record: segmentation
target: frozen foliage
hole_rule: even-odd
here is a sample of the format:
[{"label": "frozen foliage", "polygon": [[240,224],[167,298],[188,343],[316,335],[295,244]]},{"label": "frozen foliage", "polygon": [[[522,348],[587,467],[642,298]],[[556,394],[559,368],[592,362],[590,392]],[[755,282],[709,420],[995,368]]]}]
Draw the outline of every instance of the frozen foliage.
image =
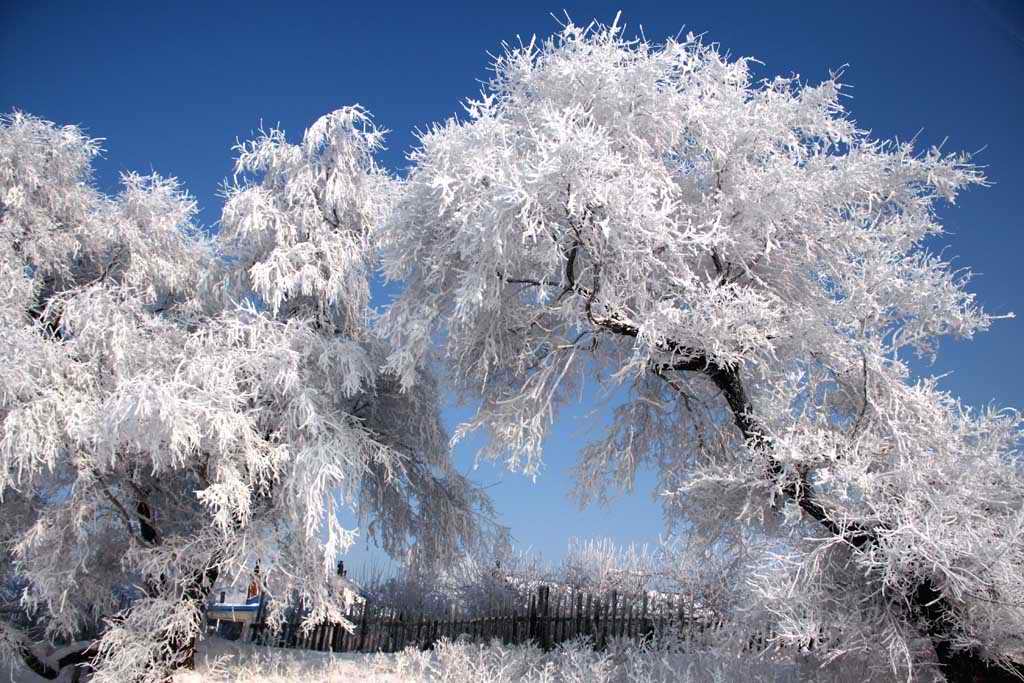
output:
[{"label": "frozen foliage", "polygon": [[381,683],[405,683],[408,679],[397,674],[385,672],[373,654],[352,654],[342,655],[306,650],[288,650],[256,646],[238,641],[228,641],[218,638],[209,638],[200,644],[197,654],[197,666],[194,672],[182,672],[174,677],[174,683],[294,683],[302,681],[322,683],[357,681],[377,681]]},{"label": "frozen foliage", "polygon": [[750,607],[747,565],[751,557],[744,555],[738,556],[728,548],[709,547],[690,536],[664,538],[657,546],[618,545],[610,539],[572,539],[566,556],[551,573],[552,583],[571,592],[582,592],[605,596],[614,591],[623,597],[650,594],[652,611],[667,598],[683,602],[687,612],[708,624],[727,624],[736,629],[746,628],[749,634],[764,630],[771,621],[769,615]]},{"label": "frozen foliage", "polygon": [[[4,341],[0,353],[0,575],[24,582],[20,606],[45,614],[47,638],[69,640],[101,616],[110,619],[100,641],[97,681],[154,680],[190,659],[207,592],[218,577],[246,581],[258,560],[265,589],[277,598],[299,594],[312,621],[339,620],[355,593],[333,574],[336,560],[356,539],[340,515],[365,524],[391,554],[402,554],[412,539],[423,556],[441,560],[477,542],[477,514],[488,500],[452,467],[431,376],[418,370],[415,390],[400,393],[397,381],[379,372],[388,350],[368,325],[369,234],[388,211],[393,182],[372,161],[381,136],[360,109],[343,109],[316,121],[299,146],[288,144],[279,130],[239,147],[238,182],[229,192],[220,233],[212,240],[194,226],[195,204],[173,178],[125,174],[121,194],[108,198],[91,187],[90,164],[100,147],[82,132],[17,113],[0,120],[0,320]],[[57,664],[0,613],[0,646],[5,656],[19,655],[43,675],[56,675]],[[286,600],[276,600],[268,618],[275,624]]]},{"label": "frozen foliage", "polygon": [[651,614],[675,618],[681,608],[706,624],[728,625],[731,635],[748,639],[774,629],[773,616],[750,606],[747,564],[723,552],[715,552],[689,538],[667,538],[654,546],[618,545],[610,539],[573,539],[563,560],[552,563],[535,552],[501,548],[487,553],[481,549],[452,563],[426,568],[408,565],[389,578],[380,573],[359,578],[359,591],[371,605],[418,617],[449,618],[453,613],[461,618],[485,618],[515,610],[524,613],[542,586],[548,591],[552,605],[564,600],[571,604],[587,595],[607,602],[615,592],[623,602],[637,605],[646,603]]},{"label": "frozen foliage", "polygon": [[484,454],[533,474],[541,464],[541,442],[561,407],[600,382],[623,387],[629,399],[616,408],[608,434],[585,448],[578,469],[582,497],[597,497],[611,485],[631,487],[637,467],[650,463],[659,470],[667,516],[741,556],[750,543],[771,549],[754,582],[760,608],[777,616],[782,642],[815,645],[825,657],[863,655],[896,671],[937,660],[954,680],[1008,658],[1020,646],[1024,621],[1024,484],[1020,470],[1021,417],[1013,410],[969,410],[930,379],[911,380],[906,354],[933,355],[942,336],[969,338],[992,322],[964,288],[969,276],[922,246],[942,231],[935,208],[985,178],[966,156],[873,139],[845,114],[838,74],[816,85],[781,77],[754,83],[747,59],[730,59],[692,35],[660,45],[625,40],[618,26],[568,27],[550,39],[505,49],[480,99],[467,101],[466,114],[424,132],[394,211],[381,235],[385,273],[407,285],[383,322],[397,349],[388,360],[407,388],[416,387],[417,365],[438,350],[460,395],[482,401],[476,416],[458,432],[482,428],[491,436]]},{"label": "frozen foliage", "polygon": [[637,594],[653,589],[652,580],[657,572],[655,558],[646,545],[638,547],[633,544],[622,548],[609,539],[591,539],[585,540],[572,538],[557,575],[561,582],[576,590],[604,593],[614,590],[624,593]]},{"label": "frozen foliage", "polygon": [[[401,391],[395,378],[379,371],[389,352],[370,327],[368,272],[372,264],[371,233],[389,210],[394,182],[375,164],[372,154],[380,148],[383,132],[376,129],[365,112],[356,107],[339,110],[321,118],[306,132],[300,145],[288,145],[281,131],[273,130],[240,147],[235,173],[244,180],[229,191],[218,238],[232,267],[228,276],[238,296],[254,294],[268,318],[298,334],[294,349],[310,367],[301,376],[282,378],[295,395],[279,404],[277,424],[266,424],[266,431],[287,443],[297,443],[334,462],[331,469],[292,482],[315,496],[334,490],[350,504],[391,555],[406,554],[413,538],[417,556],[423,563],[446,560],[476,543],[480,510],[490,511],[488,498],[453,468],[437,409],[437,389],[431,375],[420,366],[415,390]],[[318,514],[334,520],[334,509],[321,507]]]},{"label": "frozen foliage", "polygon": [[524,609],[539,585],[552,582],[552,573],[537,553],[516,551],[509,547],[489,552],[478,550],[443,564],[433,563],[428,564],[412,563],[404,565],[392,577],[381,574],[364,577],[360,584],[361,594],[374,606],[391,608],[410,614],[435,616],[441,618],[453,613],[474,616],[490,615],[502,608]]},{"label": "frozen foliage", "polygon": [[565,643],[546,653],[536,646],[503,646],[497,641],[487,644],[442,641],[430,652],[404,651],[391,659],[378,657],[378,670],[397,671],[413,681],[442,681],[512,683],[523,681],[559,683],[721,682],[746,680],[767,681],[819,681],[836,683],[874,680],[861,669],[854,673],[820,668],[812,661],[794,653],[746,653],[733,645],[693,648],[671,643],[650,643],[638,646],[627,641],[612,641],[604,651],[595,651],[586,639]]}]

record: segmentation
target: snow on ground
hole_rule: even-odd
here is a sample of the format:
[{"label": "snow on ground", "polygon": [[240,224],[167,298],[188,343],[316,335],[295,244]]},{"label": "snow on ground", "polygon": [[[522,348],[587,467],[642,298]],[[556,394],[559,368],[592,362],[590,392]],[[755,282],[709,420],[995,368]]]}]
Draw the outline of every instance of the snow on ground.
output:
[{"label": "snow on ground", "polygon": [[49,683],[48,681],[22,666],[0,661],[0,683]]},{"label": "snow on ground", "polygon": [[218,681],[236,683],[263,681],[270,683],[327,683],[361,681],[380,683],[404,683],[413,679],[386,671],[387,655],[352,653],[337,654],[313,651],[269,647],[211,637],[201,642],[196,659],[196,670],[176,675],[173,683],[204,683]]},{"label": "snow on ground", "polygon": [[440,641],[431,652],[412,649],[393,654],[336,654],[268,648],[210,638],[203,644],[196,671],[177,675],[174,683],[337,683],[355,681],[383,683],[442,681],[449,683],[616,683],[620,682],[679,683],[751,680],[784,683],[803,681],[838,683],[893,680],[891,674],[874,677],[863,666],[819,667],[819,663],[797,657],[756,656],[731,649],[705,649],[691,654],[670,650],[649,651],[623,642],[612,642],[607,650],[596,652],[584,643],[568,643],[547,654],[533,645],[517,646]]},{"label": "snow on ground", "polygon": [[[419,682],[474,683],[703,683],[707,681],[739,681],[843,683],[906,680],[887,671],[871,671],[867,662],[846,662],[823,666],[813,659],[791,654],[754,654],[727,647],[707,647],[691,653],[675,648],[649,650],[616,640],[600,653],[583,643],[567,643],[547,653],[532,645],[516,646],[440,641],[431,652],[412,649],[393,654],[329,653],[258,646],[214,637],[200,643],[196,670],[176,674],[174,683],[405,683]],[[45,680],[24,669],[17,670],[0,666],[0,683],[41,683]]]},{"label": "snow on ground", "polygon": [[[196,670],[177,674],[173,683],[257,683],[326,683],[362,681],[373,683],[405,683],[418,679],[388,671],[389,660],[394,660],[395,655],[376,655],[352,653],[338,654],[257,646],[215,638],[208,638],[200,644],[196,660]],[[20,665],[0,661],[0,683],[52,683]]]}]

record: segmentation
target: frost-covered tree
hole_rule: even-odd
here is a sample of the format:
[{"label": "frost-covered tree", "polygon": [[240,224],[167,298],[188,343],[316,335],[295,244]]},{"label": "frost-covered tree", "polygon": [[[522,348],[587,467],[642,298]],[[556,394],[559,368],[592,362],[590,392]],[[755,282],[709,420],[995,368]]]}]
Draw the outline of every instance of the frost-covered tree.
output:
[{"label": "frost-covered tree", "polygon": [[[442,562],[484,540],[500,543],[505,531],[494,524],[488,496],[455,470],[438,410],[438,390],[434,378],[423,365],[416,368],[415,390],[404,391],[396,375],[380,372],[391,350],[373,330],[368,280],[375,258],[373,231],[390,211],[395,181],[376,165],[373,155],[381,146],[384,132],[375,128],[366,111],[352,106],[323,116],[305,133],[301,144],[288,144],[282,131],[273,130],[240,147],[235,176],[243,180],[229,190],[218,236],[228,267],[229,292],[254,299],[268,321],[316,337],[315,345],[299,338],[298,345],[311,367],[285,403],[271,408],[276,422],[265,427],[281,440],[308,448],[319,442],[333,484],[317,481],[323,474],[295,484],[338,490],[370,533],[391,556],[405,556],[413,547],[420,563]],[[352,442],[333,443],[336,438],[357,438]]]},{"label": "frost-covered tree", "polygon": [[624,595],[637,595],[656,589],[662,570],[656,553],[646,546],[620,546],[611,539],[584,539],[571,538],[566,554],[555,573],[559,582],[573,590],[604,594],[614,591]]},{"label": "frost-covered tree", "polygon": [[613,591],[624,597],[648,594],[655,599],[668,597],[696,607],[702,618],[740,627],[762,629],[771,615],[741,613],[740,605],[748,592],[749,575],[734,555],[712,552],[703,544],[688,537],[668,537],[655,546],[619,545],[610,539],[570,539],[564,558],[556,562],[546,560],[536,551],[502,547],[481,548],[442,566],[405,563],[394,574],[386,575],[381,567],[358,578],[361,594],[372,604],[411,614],[425,614],[443,617],[454,612],[474,616],[492,616],[496,610],[525,609],[542,586],[566,597],[586,593],[606,600]]},{"label": "frost-covered tree", "polygon": [[339,620],[355,593],[334,574],[335,561],[355,540],[354,522],[363,522],[390,553],[401,554],[412,540],[425,556],[440,558],[476,541],[485,497],[452,467],[431,378],[420,371],[416,391],[400,392],[396,381],[380,373],[387,349],[371,330],[368,303],[369,233],[389,207],[392,182],[372,161],[381,136],[358,108],[327,115],[308,131],[301,145],[289,145],[277,130],[241,147],[237,168],[244,179],[231,188],[216,241],[194,226],[195,204],[174,179],[124,174],[122,193],[110,198],[93,189],[90,168],[99,145],[76,127],[61,127],[20,113],[0,120],[0,326],[0,573],[20,588],[20,606],[40,616],[49,642],[68,642],[101,617],[106,623],[100,638],[54,651],[0,615],[0,655],[19,657],[40,675],[55,678],[64,665],[88,659],[98,667],[95,681],[162,680],[169,670],[190,663],[208,590],[219,577],[248,579],[256,560],[264,587],[275,598],[269,620],[280,620],[286,599],[297,593],[308,610],[308,621]]},{"label": "frost-covered tree", "polygon": [[810,646],[826,657],[883,653],[892,667],[906,670],[937,663],[951,680],[1004,676],[1024,635],[1024,485],[1019,454],[1022,420],[1014,410],[969,410],[930,379],[912,379],[907,354],[933,355],[942,336],[969,338],[992,321],[964,288],[969,276],[925,248],[925,240],[943,232],[935,208],[985,179],[968,158],[874,139],[846,116],[836,75],[815,86],[787,77],[754,82],[746,59],[731,60],[693,36],[659,45],[624,39],[619,28],[570,26],[546,41],[505,49],[480,99],[466,102],[467,116],[438,124],[422,135],[397,207],[382,235],[385,272],[406,285],[384,324],[397,349],[389,359],[407,387],[415,387],[417,365],[438,349],[461,396],[480,400],[479,411],[459,432],[480,428],[491,435],[485,454],[532,473],[539,468],[542,441],[559,408],[601,383],[623,394],[604,437],[585,447],[578,468],[582,493],[593,497],[612,485],[631,487],[638,466],[657,466],[669,516],[718,541],[741,525],[767,542],[775,557],[758,567],[760,606],[776,615],[782,640]]},{"label": "frost-covered tree", "polygon": [[451,562],[423,564],[414,561],[405,563],[394,574],[386,575],[380,570],[360,578],[360,591],[370,604],[402,612],[444,618],[454,613],[475,617],[490,617],[500,610],[525,609],[539,586],[549,584],[557,580],[537,552],[518,550],[505,545],[496,547],[478,547],[475,552],[465,554]]}]

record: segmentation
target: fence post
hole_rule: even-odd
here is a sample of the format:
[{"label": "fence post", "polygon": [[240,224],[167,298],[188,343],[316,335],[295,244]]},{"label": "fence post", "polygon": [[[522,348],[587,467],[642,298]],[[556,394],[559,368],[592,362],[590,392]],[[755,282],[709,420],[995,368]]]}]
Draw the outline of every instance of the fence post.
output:
[{"label": "fence post", "polygon": [[692,641],[694,636],[693,623],[694,615],[692,605],[692,598],[691,600],[689,614],[685,613],[686,606],[685,603],[684,596],[680,596],[679,603],[679,616],[681,623],[685,624],[688,631],[687,640]]},{"label": "fence post", "polygon": [[611,637],[614,638],[617,634],[617,624],[616,620],[618,613],[618,592],[613,589],[611,597]]},{"label": "fence post", "polygon": [[[611,607],[606,600],[603,606],[602,623],[602,648],[607,648],[608,641],[609,621],[609,616],[614,614],[611,609]],[[614,623],[611,624],[612,628],[614,628]],[[615,594],[613,592],[613,599],[615,598]]]},{"label": "fence post", "polygon": [[562,609],[564,598],[564,593],[558,592],[556,596],[555,607],[553,614],[550,642],[551,647],[555,646],[560,642],[562,623]]},{"label": "fence post", "polygon": [[662,605],[657,611],[657,638],[665,638],[665,619],[666,601],[662,599]]},{"label": "fence post", "polygon": [[527,635],[528,640],[536,637],[536,604],[537,596],[535,595],[530,597],[528,612]]},{"label": "fence post", "polygon": [[252,628],[252,636],[251,641],[256,642],[263,629],[263,625],[265,598],[264,594],[261,591],[259,598],[257,609]]},{"label": "fence post", "polygon": [[393,652],[395,647],[396,633],[396,616],[394,611],[390,609],[384,633],[384,646],[381,651],[389,652]]},{"label": "fence post", "polygon": [[692,640],[694,635],[693,630],[698,626],[696,619],[697,618],[696,611],[696,605],[694,604],[693,591],[690,591],[689,612],[687,615],[689,618],[690,640]]},{"label": "fence post", "polygon": [[586,593],[586,603],[583,618],[583,628],[586,634],[589,638],[593,639],[593,611],[592,606],[593,597],[590,593]]},{"label": "fence post", "polygon": [[582,629],[582,620],[583,594],[579,592],[576,597],[575,616],[575,631],[573,635],[575,637],[579,637]]},{"label": "fence post", "polygon": [[362,611],[359,628],[360,633],[356,649],[357,652],[362,652],[366,641],[367,619],[367,613],[369,606],[368,601],[364,601]]},{"label": "fence post", "polygon": [[648,593],[645,591],[643,595],[642,610],[640,620],[641,623],[640,630],[644,636],[648,636],[649,632],[647,619],[648,611]]},{"label": "fence post", "polygon": [[542,609],[543,611],[541,619],[541,644],[543,651],[551,650],[550,629],[551,624],[550,620],[549,587],[545,586],[542,589]]},{"label": "fence post", "polygon": [[301,618],[302,606],[301,601],[297,601],[290,620],[289,626],[289,630],[286,647],[295,647],[298,643],[298,625]]}]

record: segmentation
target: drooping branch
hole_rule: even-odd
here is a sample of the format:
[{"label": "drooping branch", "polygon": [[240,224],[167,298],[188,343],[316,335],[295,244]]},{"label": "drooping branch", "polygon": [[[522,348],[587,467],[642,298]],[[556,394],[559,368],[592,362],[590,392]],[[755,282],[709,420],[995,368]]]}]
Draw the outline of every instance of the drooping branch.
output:
[{"label": "drooping branch", "polygon": [[[747,395],[737,367],[724,365],[710,358],[704,351],[690,347],[670,339],[658,343],[658,350],[677,360],[652,366],[652,372],[666,380],[665,372],[699,372],[708,377],[722,393],[728,404],[735,424],[747,443],[766,458],[767,472],[774,480],[785,476],[785,467],[772,455],[773,443],[769,435],[755,418],[753,407]],[[581,246],[579,229],[574,226],[575,239],[567,251],[565,273],[566,287],[585,300],[585,311],[590,322],[599,328],[617,335],[635,338],[639,336],[641,326],[616,312],[595,316],[593,308],[600,290],[600,267],[596,265],[592,287],[587,287],[578,282],[574,265]],[[801,473],[796,481],[787,482],[782,488],[783,493],[799,505],[801,509],[835,535],[840,537],[858,549],[878,536],[874,529],[855,524],[838,524],[815,498],[805,474]],[[716,267],[721,268],[718,255],[713,252]]]},{"label": "drooping branch", "polygon": [[160,535],[156,527],[151,508],[145,499],[139,499],[136,506],[136,510],[140,526],[140,529],[143,540],[153,546],[160,545],[161,541]]},{"label": "drooping branch", "polygon": [[[752,449],[760,453],[766,459],[766,472],[774,481],[786,476],[785,467],[772,453],[774,446],[773,440],[756,418],[755,412],[744,387],[738,366],[727,366],[714,361],[703,352],[668,339],[659,344],[659,350],[683,360],[653,366],[652,371],[678,391],[665,372],[700,372],[710,379],[721,392],[729,407],[734,423]],[[1024,667],[1016,666],[1009,670],[992,664],[975,649],[955,650],[949,634],[949,615],[955,610],[948,599],[930,579],[921,583],[910,597],[910,612],[923,620],[926,632],[932,643],[938,660],[948,681],[965,682],[978,680],[976,674],[983,674],[985,680],[1005,682],[1024,680]],[[854,523],[839,524],[816,498],[804,472],[799,472],[796,479],[784,483],[780,490],[813,519],[858,551],[877,544],[886,527],[883,523],[870,526]],[[639,336],[639,325],[619,315],[593,316],[592,309],[597,289],[582,287],[572,279],[569,284],[577,294],[585,298],[588,317],[595,326],[614,334],[635,338]],[[567,276],[574,272],[567,268]]]},{"label": "drooping branch", "polygon": [[[927,632],[949,671],[962,659],[985,671],[979,653],[1003,662],[1019,632],[1016,550],[1000,517],[1019,508],[1019,488],[1006,491],[1002,509],[992,508],[993,489],[1019,484],[1019,472],[1004,472],[1005,460],[1017,454],[1021,419],[970,415],[930,381],[912,386],[901,349],[930,353],[946,334],[968,337],[993,320],[973,300],[954,268],[925,251],[923,240],[942,231],[934,207],[985,178],[966,156],[930,152],[914,157],[913,145],[878,141],[847,117],[836,77],[816,87],[782,79],[755,86],[743,60],[734,62],[698,40],[664,49],[622,40],[615,29],[582,39],[574,26],[539,49],[513,50],[496,64],[498,87],[488,87],[487,113],[425,134],[393,219],[383,228],[386,270],[407,287],[387,319],[388,336],[405,346],[390,361],[409,383],[429,341],[404,329],[447,329],[443,347],[460,388],[481,394],[485,402],[473,425],[492,425],[493,448],[534,457],[553,413],[556,391],[605,374],[653,373],[671,386],[682,409],[689,405],[683,378],[699,373],[721,415],[712,416],[719,437],[736,441],[738,458],[716,464],[715,475],[767,483],[763,502],[792,510],[820,541],[793,538],[794,590],[785,590],[765,575],[756,595],[782,611],[788,637],[804,637],[810,621],[838,611],[855,625],[824,646],[826,658],[872,649],[881,628],[892,638],[887,657],[893,667],[921,665],[915,643]],[[609,468],[621,443],[627,471],[640,453],[654,457],[668,478],[685,462],[663,451],[671,416],[620,410],[609,438],[594,446],[587,462]],[[570,384],[536,359],[585,329],[593,335],[593,367],[577,368]],[[844,373],[831,380],[808,354],[846,357],[854,340],[886,362],[876,368],[863,363],[864,385],[851,392]],[[793,460],[788,447],[831,450],[838,440],[858,445],[821,467]],[[735,519],[734,498],[724,497],[691,514]],[[998,606],[977,610],[972,593],[991,593]],[[790,362],[809,369],[800,388],[791,384]],[[833,563],[814,563],[821,543],[838,555]],[[985,540],[1009,546],[997,559],[984,550]],[[710,92],[723,107],[693,106]],[[493,178],[500,158],[500,180],[481,189],[480,177]],[[862,590],[876,597],[866,609],[857,602]],[[851,339],[852,323],[867,319],[858,339]],[[498,287],[468,287],[495,275]],[[521,287],[534,287],[536,302],[521,297]],[[750,352],[775,347],[755,364]],[[742,78],[720,78],[731,64]],[[481,224],[497,239],[480,242]],[[790,537],[786,527],[763,531]]]},{"label": "drooping branch", "polygon": [[0,640],[5,640],[10,647],[18,654],[25,666],[38,676],[52,681],[59,675],[59,671],[55,669],[46,662],[44,656],[32,648],[32,641],[18,629],[4,621],[0,621]]},{"label": "drooping branch", "polygon": [[[215,555],[206,565],[204,569],[194,572],[182,588],[181,601],[199,605],[204,601],[218,579],[220,571],[219,564],[219,556]],[[189,669],[194,668],[195,651],[199,634],[195,633],[184,639],[175,639],[170,643],[172,652],[177,656],[176,664]]]}]

